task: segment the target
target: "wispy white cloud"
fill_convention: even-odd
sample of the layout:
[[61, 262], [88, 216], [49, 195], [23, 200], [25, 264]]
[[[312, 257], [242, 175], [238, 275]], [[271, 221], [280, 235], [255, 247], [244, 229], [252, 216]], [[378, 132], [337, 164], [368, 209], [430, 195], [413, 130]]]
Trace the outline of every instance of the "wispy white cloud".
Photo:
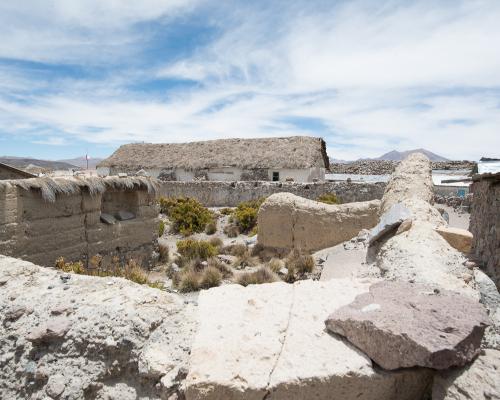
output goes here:
[[[141, 40], [137, 38], [136, 24], [161, 19], [166, 27], [173, 17], [196, 12], [198, 6], [219, 32], [213, 39], [158, 67], [164, 54], [159, 54], [150, 67], [146, 61], [137, 66], [113, 70], [104, 78], [76, 78], [57, 81], [57, 90], [35, 92], [22, 102], [0, 95], [0, 131], [15, 133], [31, 132], [38, 127], [51, 127], [65, 138], [75, 138], [92, 143], [118, 144], [130, 141], [152, 141], [156, 142], [198, 140], [220, 137], [250, 137], [312, 133], [327, 138], [330, 155], [338, 159], [376, 156], [388, 150], [422, 147], [451, 158], [477, 158], [484, 154], [499, 156], [500, 142], [500, 52], [496, 49], [500, 39], [500, 3], [493, 0], [472, 0], [452, 2], [380, 2], [356, 1], [313, 7], [310, 2], [283, 3], [260, 6], [245, 3], [204, 6], [199, 2], [170, 2], [152, 1], [147, 11], [136, 5], [123, 6], [122, 2], [75, 2], [76, 8], [54, 3], [54, 26], [41, 30], [39, 50], [31, 52], [28, 43], [19, 54], [7, 45], [0, 45], [0, 54], [13, 58], [61, 61], [68, 57], [83, 65], [94, 50], [113, 48], [106, 56], [117, 64], [126, 52], [133, 54]], [[34, 29], [21, 22], [20, 15], [39, 22], [43, 11], [35, 8], [7, 10], [20, 17], [9, 24], [18, 41]], [[129, 84], [149, 79], [191, 80], [198, 84], [166, 87], [164, 91], [132, 90]], [[0, 86], [10, 84], [8, 91], [16, 92], [15, 85], [25, 85], [28, 78], [17, 72], [14, 80], [4, 79], [0, 68]], [[290, 117], [321, 121], [322, 130], [295, 123]], [[51, 45], [51, 35], [60, 35]]]

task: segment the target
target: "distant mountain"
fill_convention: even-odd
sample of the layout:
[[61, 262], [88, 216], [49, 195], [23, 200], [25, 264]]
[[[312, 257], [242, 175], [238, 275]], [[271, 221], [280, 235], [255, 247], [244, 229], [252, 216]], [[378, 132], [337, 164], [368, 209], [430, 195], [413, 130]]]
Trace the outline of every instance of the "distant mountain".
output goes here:
[[416, 149], [412, 150], [406, 151], [401, 152], [394, 150], [387, 153], [375, 159], [379, 160], [400, 161], [407, 157], [409, 154], [413, 153], [418, 152], [422, 153], [428, 157], [430, 161], [449, 161], [447, 158], [443, 157], [424, 149]]
[[[68, 163], [79, 167], [85, 169], [87, 166], [85, 155], [81, 157], [76, 157], [78, 158], [60, 160], [58, 161]], [[96, 165], [104, 159], [101, 158], [89, 158], [88, 165], [89, 169], [95, 169]]]
[[38, 167], [45, 170], [58, 170], [79, 169], [76, 165], [61, 161], [54, 161], [20, 157], [0, 156], [0, 163], [7, 164], [20, 169], [35, 169], [32, 167]]

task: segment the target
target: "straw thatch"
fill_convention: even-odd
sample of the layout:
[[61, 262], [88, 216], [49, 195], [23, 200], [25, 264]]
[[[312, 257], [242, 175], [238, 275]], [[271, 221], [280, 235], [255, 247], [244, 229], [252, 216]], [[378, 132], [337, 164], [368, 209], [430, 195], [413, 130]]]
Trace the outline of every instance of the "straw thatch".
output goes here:
[[45, 177], [25, 179], [8, 180], [0, 181], [0, 190], [4, 189], [10, 186], [16, 186], [27, 191], [35, 190], [40, 192], [43, 199], [49, 202], [54, 202], [57, 195], [69, 195], [81, 192], [83, 189], [93, 196], [102, 193], [108, 189], [125, 190], [147, 190], [149, 193], [156, 194], [158, 187], [156, 180], [146, 177], [123, 177], [111, 176], [106, 178], [94, 177], [69, 177], [51, 178]]
[[262, 138], [254, 139], [223, 139], [199, 142], [163, 144], [156, 144], [142, 143], [123, 145], [110, 157], [100, 163], [97, 167], [104, 167], [134, 169], [175, 169], [196, 170], [210, 168], [235, 167], [245, 169], [262, 169], [281, 168], [302, 169], [314, 167], [329, 168], [325, 142], [320, 138], [301, 136], [295, 137]]

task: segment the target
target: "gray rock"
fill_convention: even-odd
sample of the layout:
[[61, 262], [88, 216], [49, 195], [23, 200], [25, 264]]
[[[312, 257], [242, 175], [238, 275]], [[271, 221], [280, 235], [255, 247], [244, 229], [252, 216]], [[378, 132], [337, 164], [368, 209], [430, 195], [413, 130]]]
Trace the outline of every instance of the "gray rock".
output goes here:
[[466, 367], [461, 369], [454, 369], [438, 373], [435, 377], [432, 392], [432, 400], [489, 400], [500, 399], [500, 351], [494, 350], [484, 350], [473, 363]]
[[[60, 282], [61, 272], [48, 268], [39, 267], [27, 262], [0, 255], [0, 279], [8, 277], [9, 281], [0, 291], [0, 399], [47, 399], [52, 398], [73, 400], [86, 398], [103, 399], [166, 399], [178, 390], [182, 377], [181, 371], [187, 367], [190, 345], [196, 327], [194, 303], [184, 304], [182, 297], [119, 278], [103, 278], [71, 274], [71, 287], [64, 291]], [[16, 311], [13, 316], [20, 316], [16, 321], [7, 321], [5, 313], [14, 306], [28, 310], [22, 314]], [[170, 375], [166, 385], [156, 388], [160, 375]], [[48, 282], [59, 282], [53, 290], [47, 290]], [[63, 392], [62, 376], [66, 379]]]
[[396, 203], [385, 213], [381, 216], [380, 221], [370, 232], [370, 236], [369, 243], [371, 244], [382, 238], [390, 233], [395, 233], [397, 229], [403, 221], [407, 220], [411, 218], [411, 213], [408, 208], [401, 203]]
[[51, 398], [55, 399], [57, 398], [64, 392], [66, 384], [66, 380], [64, 376], [60, 374], [56, 374], [49, 377], [46, 388], [46, 392]]
[[101, 213], [100, 218], [101, 221], [106, 224], [111, 225], [115, 224], [116, 222], [116, 221], [115, 217], [109, 214], [105, 213]]
[[453, 292], [422, 285], [414, 285], [407, 283], [386, 281], [372, 285], [368, 293], [361, 294], [351, 303], [333, 312], [325, 322], [330, 331], [344, 336], [384, 369], [392, 370], [404, 367], [422, 366], [437, 369], [444, 369], [454, 366], [462, 366], [471, 361], [480, 351], [480, 346], [484, 331], [489, 322], [485, 308], [481, 304], [466, 296]]
[[130, 220], [136, 218], [135, 214], [131, 213], [132, 212], [126, 211], [121, 210], [117, 212], [115, 216], [119, 221], [123, 221]]
[[484, 304], [488, 311], [491, 322], [491, 325], [486, 329], [482, 345], [483, 348], [490, 348], [500, 350], [500, 295], [495, 284], [485, 273], [478, 269], [474, 269], [474, 278], [481, 297], [480, 301]]

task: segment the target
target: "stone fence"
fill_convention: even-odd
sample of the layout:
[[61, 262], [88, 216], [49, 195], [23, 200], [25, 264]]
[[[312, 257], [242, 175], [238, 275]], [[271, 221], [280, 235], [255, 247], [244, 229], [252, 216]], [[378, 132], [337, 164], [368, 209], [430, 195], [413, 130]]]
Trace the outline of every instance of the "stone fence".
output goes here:
[[328, 193], [335, 193], [342, 203], [366, 201], [381, 199], [385, 188], [386, 183], [359, 183], [337, 182], [300, 183], [290, 182], [271, 182], [257, 181], [233, 182], [211, 181], [193, 181], [189, 182], [169, 181], [160, 183], [159, 195], [169, 197], [193, 197], [208, 207], [233, 207], [242, 202], [269, 196], [276, 193], [286, 192], [315, 201], [320, 195]]

